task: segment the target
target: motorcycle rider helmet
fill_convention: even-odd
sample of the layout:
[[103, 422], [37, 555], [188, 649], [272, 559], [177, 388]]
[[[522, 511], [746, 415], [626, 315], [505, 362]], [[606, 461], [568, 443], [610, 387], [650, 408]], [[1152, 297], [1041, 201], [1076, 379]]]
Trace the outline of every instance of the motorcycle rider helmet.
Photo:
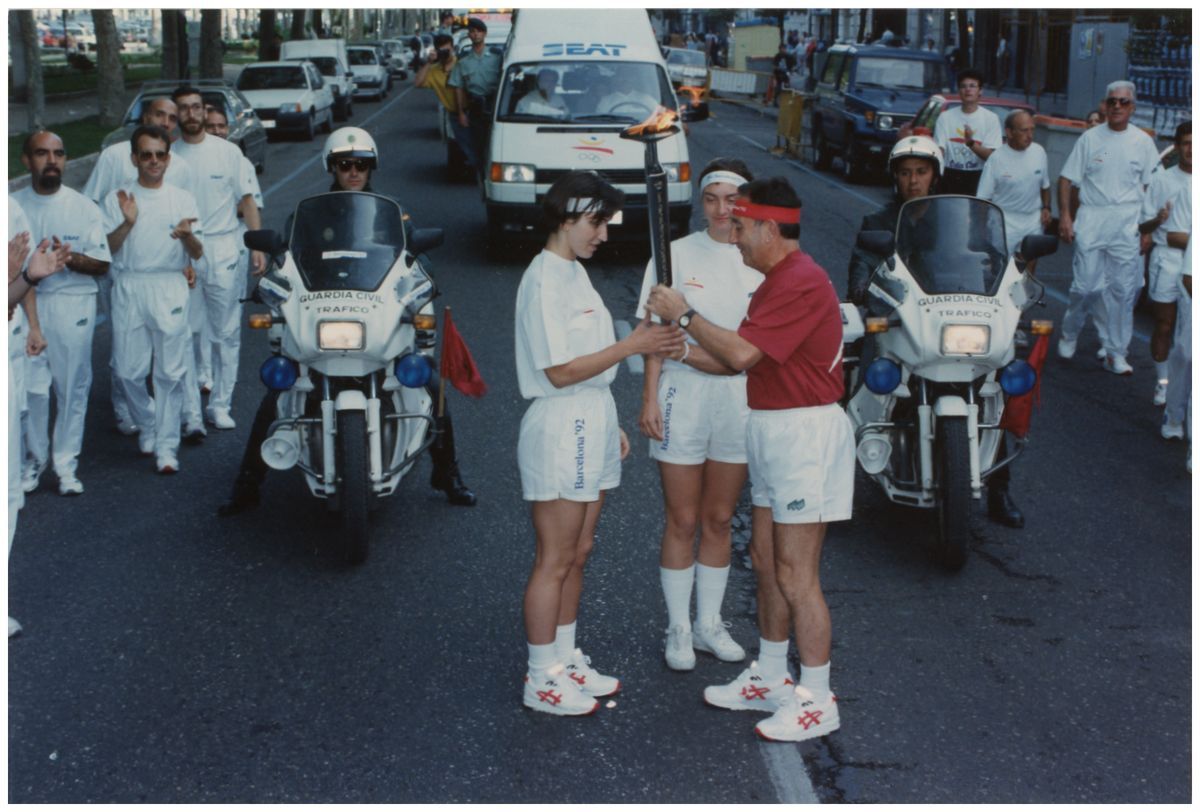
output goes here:
[[944, 172], [943, 156], [940, 148], [932, 138], [922, 135], [914, 135], [903, 138], [896, 143], [891, 152], [888, 159], [888, 174], [893, 178], [893, 189], [898, 195], [898, 189], [895, 183], [895, 169], [898, 162], [906, 158], [921, 158], [931, 161], [935, 167], [935, 172], [931, 187], [930, 193], [933, 194]]
[[341, 127], [330, 134], [325, 143], [324, 150], [324, 162], [328, 171], [333, 172], [335, 160], [346, 158], [355, 158], [369, 160], [372, 170], [378, 168], [378, 155], [375, 143], [369, 133], [358, 127]]

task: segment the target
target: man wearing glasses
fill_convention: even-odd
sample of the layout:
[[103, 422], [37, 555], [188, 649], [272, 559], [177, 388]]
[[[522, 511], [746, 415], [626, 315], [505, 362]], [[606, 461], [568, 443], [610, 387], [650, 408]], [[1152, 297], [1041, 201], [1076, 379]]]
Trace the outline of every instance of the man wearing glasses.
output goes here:
[[[1129, 125], [1135, 105], [1135, 87], [1130, 81], [1117, 81], [1108, 85], [1105, 103], [1107, 122], [1081, 133], [1062, 170], [1058, 185], [1060, 219], [1059, 236], [1066, 244], [1074, 243], [1073, 278], [1057, 353], [1065, 360], [1073, 357], [1080, 332], [1089, 313], [1097, 327], [1104, 349], [1104, 369], [1118, 375], [1132, 375], [1132, 368], [1126, 358], [1132, 334], [1134, 304], [1143, 281], [1139, 251], [1138, 219], [1144, 192], [1159, 158], [1152, 139], [1140, 129]], [[1074, 219], [1070, 212], [1071, 184], [1079, 185], [1080, 207]]]

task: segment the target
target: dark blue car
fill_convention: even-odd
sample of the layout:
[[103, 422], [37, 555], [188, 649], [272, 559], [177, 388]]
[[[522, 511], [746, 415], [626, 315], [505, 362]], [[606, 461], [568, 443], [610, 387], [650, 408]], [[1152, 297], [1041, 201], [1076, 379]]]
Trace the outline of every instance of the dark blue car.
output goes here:
[[932, 93], [953, 90], [953, 72], [939, 53], [870, 45], [836, 45], [829, 49], [819, 71], [812, 120], [812, 140], [818, 167], [827, 169], [835, 156], [840, 157], [846, 178], [857, 180], [881, 169], [898, 136], [899, 128], [912, 118]]

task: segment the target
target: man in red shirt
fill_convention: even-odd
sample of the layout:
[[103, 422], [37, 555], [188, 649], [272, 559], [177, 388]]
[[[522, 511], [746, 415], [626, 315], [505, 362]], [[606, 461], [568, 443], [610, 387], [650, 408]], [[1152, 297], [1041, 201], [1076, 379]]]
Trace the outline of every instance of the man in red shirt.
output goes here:
[[[738, 205], [733, 209], [733, 238], [747, 264], [767, 276], [751, 299], [748, 314], [737, 331], [723, 330], [689, 308], [682, 294], [668, 287], [655, 286], [646, 307], [662, 318], [676, 321], [697, 341], [702, 352], [733, 374], [746, 370], [749, 414], [747, 440], [753, 507], [751, 554], [756, 575], [760, 636], [760, 656], [732, 684], [705, 688], [705, 702], [720, 707], [774, 712], [755, 727], [761, 737], [772, 740], [800, 741], [832, 733], [840, 724], [836, 700], [829, 687], [831, 622], [819, 579], [820, 556], [827, 523], [851, 518], [854, 476], [854, 443], [852, 426], [837, 402], [842, 394], [842, 326], [838, 297], [826, 272], [799, 248], [800, 199], [785, 178], [764, 178], [741, 187]], [[789, 626], [794, 629], [801, 666], [799, 687], [786, 670]]]

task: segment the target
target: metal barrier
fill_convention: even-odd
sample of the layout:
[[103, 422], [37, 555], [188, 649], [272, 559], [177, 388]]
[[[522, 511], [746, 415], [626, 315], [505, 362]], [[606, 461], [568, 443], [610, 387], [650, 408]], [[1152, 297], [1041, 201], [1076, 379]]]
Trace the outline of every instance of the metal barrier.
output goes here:
[[710, 72], [710, 89], [718, 93], [732, 93], [756, 96], [765, 94], [771, 74], [716, 68], [712, 68]]

